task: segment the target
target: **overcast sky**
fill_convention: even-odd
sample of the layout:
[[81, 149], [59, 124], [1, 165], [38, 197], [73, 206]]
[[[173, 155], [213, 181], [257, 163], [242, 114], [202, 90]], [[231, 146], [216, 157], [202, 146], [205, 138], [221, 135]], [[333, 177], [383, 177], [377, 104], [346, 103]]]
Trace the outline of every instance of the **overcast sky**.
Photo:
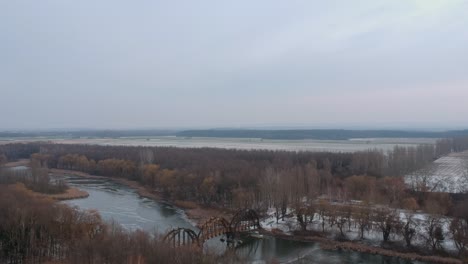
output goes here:
[[468, 0], [399, 0], [335, 1], [331, 0], [277, 1], [268, 0], [196, 1], [40, 0], [0, 0], [0, 129], [47, 128], [141, 128], [275, 126], [335, 127], [468, 127]]

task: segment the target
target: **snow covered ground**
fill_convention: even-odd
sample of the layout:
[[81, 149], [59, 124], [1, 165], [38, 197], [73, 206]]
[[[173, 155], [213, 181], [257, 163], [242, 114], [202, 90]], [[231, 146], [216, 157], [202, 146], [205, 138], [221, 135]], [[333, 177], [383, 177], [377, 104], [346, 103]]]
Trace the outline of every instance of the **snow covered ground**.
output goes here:
[[410, 174], [405, 177], [405, 181], [407, 185], [416, 190], [420, 190], [423, 185], [427, 191], [437, 192], [458, 193], [468, 192], [468, 151], [465, 152], [453, 153], [447, 156], [439, 158], [427, 167], [414, 173]]
[[[269, 231], [276, 229], [276, 230], [280, 230], [284, 233], [287, 234], [291, 234], [291, 232], [299, 228], [298, 227], [297, 219], [293, 217], [286, 217], [285, 216], [284, 221], [280, 218], [277, 224], [275, 210], [272, 208], [270, 208], [267, 213], [268, 216], [260, 221], [261, 226], [265, 229]], [[287, 215], [289, 215], [293, 213], [293, 212], [289, 207], [287, 210]]]
[[45, 141], [63, 144], [82, 144], [120, 146], [150, 146], [192, 148], [200, 148], [207, 147], [212, 148], [235, 149], [253, 150], [257, 149], [270, 150], [302, 151], [321, 152], [345, 152], [349, 153], [377, 149], [385, 152], [392, 150], [395, 146], [408, 147], [414, 147], [420, 144], [435, 144], [436, 139], [424, 138], [381, 138], [341, 140], [282, 140], [251, 138], [214, 138], [192, 137], [188, 138], [172, 136], [162, 136], [158, 137], [133, 137], [111, 138], [71, 138], [49, 137], [23, 138], [0, 138], [0, 144], [15, 143], [23, 143], [41, 141]]
[[[280, 218], [277, 224], [274, 208], [271, 208], [268, 212], [266, 218], [261, 219], [261, 224], [264, 229], [269, 231], [274, 230], [281, 230], [283, 233], [291, 235], [293, 231], [301, 229], [293, 210], [288, 209], [288, 213], [289, 217], [285, 217], [284, 220]], [[412, 212], [404, 210], [398, 210], [398, 214], [402, 223], [406, 223], [408, 213], [412, 215], [413, 227], [416, 231], [416, 234], [412, 242], [413, 245], [418, 246], [426, 246], [428, 220], [431, 215], [419, 212]], [[442, 227], [445, 239], [441, 244], [443, 248], [449, 252], [456, 252], [457, 250], [449, 229], [450, 223], [452, 219], [447, 217], [441, 217], [441, 227]], [[373, 227], [369, 228], [364, 234], [364, 239], [362, 242], [369, 245], [379, 246], [383, 239], [382, 233], [375, 223], [374, 223]], [[349, 229], [348, 223], [345, 224], [344, 232], [347, 239], [352, 240], [360, 240], [358, 227], [355, 225], [354, 220], [351, 220], [351, 224]], [[321, 232], [322, 230], [322, 226], [320, 216], [316, 213], [314, 216], [312, 223], [307, 226], [307, 230]], [[332, 227], [328, 224], [328, 220], [326, 220], [325, 230], [327, 233], [329, 238], [334, 238], [338, 236], [340, 232], [336, 225]], [[390, 241], [399, 242], [404, 246], [404, 240], [403, 236], [392, 231], [390, 238]]]

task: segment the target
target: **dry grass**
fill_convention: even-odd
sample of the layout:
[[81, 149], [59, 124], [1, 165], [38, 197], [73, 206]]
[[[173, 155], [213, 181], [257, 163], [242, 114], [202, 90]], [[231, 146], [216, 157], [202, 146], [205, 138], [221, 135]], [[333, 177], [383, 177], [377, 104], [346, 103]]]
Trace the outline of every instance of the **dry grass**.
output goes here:
[[83, 172], [69, 170], [57, 169], [49, 169], [49, 172], [53, 174], [62, 175], [64, 174], [78, 176], [82, 177], [95, 178], [101, 178], [101, 176], [97, 176], [93, 175]]
[[12, 162], [8, 162], [2, 165], [4, 167], [8, 167], [8, 168], [20, 166], [29, 166], [29, 161], [30, 163], [29, 159], [20, 159], [20, 160]]
[[192, 209], [185, 209], [188, 218], [192, 220], [199, 225], [200, 225], [206, 221], [213, 216], [222, 217], [226, 219], [230, 219], [233, 215], [226, 211], [225, 211], [215, 208], [208, 208], [197, 205], [197, 207]]
[[195, 209], [199, 207], [196, 203], [192, 201], [176, 200], [173, 204], [178, 207], [179, 207], [183, 209]]
[[43, 198], [55, 200], [67, 200], [85, 198], [89, 196], [89, 195], [86, 191], [80, 190], [76, 188], [69, 188], [65, 193], [57, 194], [47, 194], [35, 192], [29, 189], [22, 183], [17, 183], [12, 185], [13, 187], [14, 188], [28, 194], [29, 195], [36, 198]]
[[89, 195], [90, 194], [85, 191], [81, 190], [77, 188], [69, 188], [65, 193], [48, 195], [51, 198], [55, 200], [67, 200], [76, 199], [87, 198]]

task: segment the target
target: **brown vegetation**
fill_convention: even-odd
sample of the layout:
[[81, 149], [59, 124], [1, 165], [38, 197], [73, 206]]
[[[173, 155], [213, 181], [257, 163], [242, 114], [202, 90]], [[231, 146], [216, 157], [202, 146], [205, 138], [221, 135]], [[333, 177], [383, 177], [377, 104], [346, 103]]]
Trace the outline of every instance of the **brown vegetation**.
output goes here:
[[[20, 166], [29, 166], [30, 160], [31, 159], [19, 159], [21, 160], [13, 161], [8, 161], [8, 162], [1, 164], [0, 162], [0, 166], [6, 167], [10, 168]], [[7, 160], [5, 155], [3, 153], [3, 156], [5, 156], [5, 160]]]
[[177, 250], [160, 241], [157, 236], [152, 236], [141, 231], [131, 232], [126, 232], [114, 224], [105, 224], [96, 212], [78, 210], [59, 204], [55, 204], [49, 200], [30, 196], [28, 192], [11, 185], [10, 186], [0, 185], [0, 263], [90, 263], [203, 263], [214, 263], [215, 259], [198, 251], [182, 248]]
[[68, 188], [64, 193], [54, 194], [46, 194], [32, 191], [32, 190], [27, 188], [23, 183], [15, 183], [15, 188], [29, 194], [30, 195], [37, 198], [48, 198], [54, 200], [60, 201], [65, 200], [79, 199], [88, 197], [89, 195], [87, 192], [76, 188]]
[[[49, 143], [9, 144], [0, 146], [0, 152], [11, 160], [30, 156], [38, 168], [36, 185], [40, 187], [45, 180], [40, 169], [45, 167], [78, 171], [110, 177], [136, 186], [143, 195], [159, 195], [163, 198], [181, 202], [186, 207], [194, 207], [193, 203], [200, 204], [205, 207], [230, 209], [243, 208], [252, 208], [263, 213], [269, 208], [275, 208], [277, 221], [286, 217], [287, 208], [296, 209], [296, 217], [304, 231], [317, 211], [322, 225], [322, 232], [327, 227], [337, 227], [343, 237], [352, 224], [358, 226], [362, 238], [365, 231], [372, 228], [381, 230], [383, 242], [389, 240], [392, 234], [400, 234], [409, 248], [414, 236], [410, 214], [404, 222], [397, 220], [395, 208], [422, 209], [438, 217], [452, 213], [453, 202], [449, 196], [422, 192], [414, 193], [407, 190], [402, 176], [425, 166], [441, 155], [454, 151], [468, 149], [467, 139], [439, 140], [436, 146], [424, 145], [413, 147], [396, 147], [388, 153], [376, 150], [363, 151], [355, 153], [320, 153], [254, 150], [186, 149], [166, 147], [137, 147], [53, 144]], [[426, 240], [432, 249], [441, 251], [440, 242], [448, 234], [441, 234], [440, 223], [436, 218], [429, 221]], [[460, 254], [464, 254], [466, 237], [461, 222], [453, 222], [452, 235], [459, 237]], [[193, 208], [193, 214], [201, 217], [200, 208]], [[347, 206], [356, 200], [360, 200], [360, 206]], [[455, 215], [455, 219], [467, 219]]]

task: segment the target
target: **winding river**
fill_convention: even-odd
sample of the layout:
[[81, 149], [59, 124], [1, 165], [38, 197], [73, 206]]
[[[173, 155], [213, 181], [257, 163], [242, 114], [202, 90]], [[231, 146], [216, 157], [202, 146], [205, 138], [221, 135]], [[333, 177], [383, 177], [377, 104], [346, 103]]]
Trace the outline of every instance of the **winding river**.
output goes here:
[[[125, 229], [132, 230], [140, 229], [150, 232], [164, 234], [167, 230], [177, 227], [185, 227], [196, 229], [182, 210], [169, 204], [158, 202], [139, 196], [135, 190], [107, 179], [101, 179], [66, 176], [65, 178], [69, 185], [79, 188], [88, 192], [90, 197], [83, 199], [71, 200], [63, 202], [71, 206], [76, 206], [82, 209], [96, 209], [106, 221], [112, 220], [122, 225]], [[244, 245], [235, 251], [235, 258], [253, 263], [264, 263], [273, 259], [282, 263], [380, 263], [391, 264], [395, 263], [414, 264], [423, 262], [418, 262], [383, 256], [355, 252], [324, 250], [316, 243], [291, 241], [272, 237], [266, 237], [258, 239]], [[217, 237], [208, 241], [208, 248], [213, 251], [222, 253], [225, 246]]]

